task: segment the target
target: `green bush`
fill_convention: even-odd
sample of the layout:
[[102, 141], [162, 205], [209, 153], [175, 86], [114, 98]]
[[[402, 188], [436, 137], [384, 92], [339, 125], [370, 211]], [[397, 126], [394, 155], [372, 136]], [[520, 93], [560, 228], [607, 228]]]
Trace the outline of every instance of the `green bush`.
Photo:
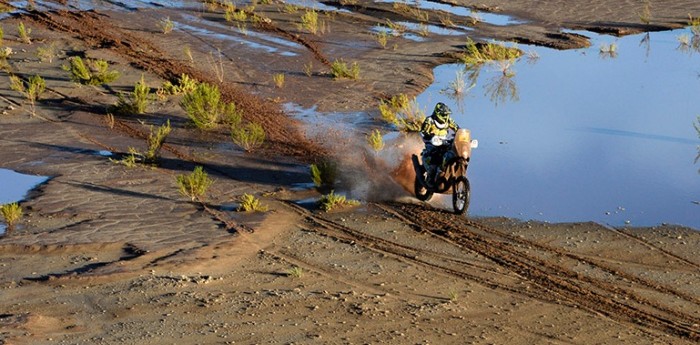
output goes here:
[[347, 63], [340, 59], [334, 61], [331, 65], [331, 73], [334, 79], [341, 79], [345, 78], [350, 79], [359, 79], [360, 69], [358, 63], [354, 62], [348, 67]]
[[312, 180], [316, 186], [320, 188], [325, 187], [330, 187], [334, 185], [336, 181], [337, 175], [337, 164], [331, 161], [323, 161], [317, 164], [311, 164], [310, 168], [310, 172]]
[[133, 92], [125, 94], [121, 92], [118, 96], [118, 101], [116, 107], [117, 112], [124, 114], [142, 114], [146, 112], [148, 106], [154, 99], [154, 95], [150, 93], [150, 89], [146, 84], [142, 74], [140, 81], [136, 82]]
[[110, 83], [119, 78], [120, 74], [116, 71], [110, 71], [108, 62], [99, 58], [98, 60], [86, 59], [87, 63], [82, 60], [82, 58], [76, 56], [69, 59], [69, 65], [64, 65], [63, 69], [70, 73], [71, 80], [77, 83], [87, 85], [102, 85]]
[[30, 28], [25, 27], [24, 23], [20, 22], [18, 25], [18, 34], [21, 41], [27, 44], [32, 44], [30, 36], [32, 31]]
[[243, 212], [266, 212], [268, 209], [268, 207], [260, 202], [260, 200], [256, 198], [252, 195], [247, 193], [242, 195], [239, 199], [241, 205], [238, 207], [238, 211]]
[[192, 173], [184, 175], [177, 175], [176, 180], [180, 193], [185, 196], [190, 197], [192, 201], [194, 201], [203, 197], [213, 182], [208, 176], [201, 166], [197, 166]]
[[159, 157], [159, 153], [166, 138], [170, 133], [172, 129], [169, 120], [165, 124], [159, 127], [157, 131], [153, 132], [155, 131], [151, 125], [148, 141], [148, 150], [144, 156], [147, 163], [156, 163]]
[[197, 128], [206, 130], [215, 128], [219, 123], [223, 122], [233, 126], [240, 124], [241, 115], [234, 103], [225, 103], [221, 101], [221, 94], [217, 86], [204, 83], [200, 83], [190, 92], [185, 94], [179, 105], [186, 111], [190, 120]]
[[384, 147], [385, 145], [381, 132], [377, 129], [375, 129], [368, 135], [367, 140], [371, 148], [375, 150], [375, 152], [381, 151]]
[[44, 79], [40, 76], [36, 75], [29, 78], [28, 82], [25, 83], [22, 79], [14, 75], [10, 75], [11, 89], [20, 93], [26, 98], [30, 105], [30, 112], [34, 117], [35, 113], [35, 107], [36, 101], [38, 101], [41, 95], [45, 91], [46, 85]]
[[233, 142], [248, 152], [250, 152], [261, 147], [265, 141], [266, 135], [262, 126], [256, 123], [251, 122], [244, 126], [232, 126], [231, 131], [231, 137]]
[[9, 230], [13, 230], [17, 222], [21, 219], [23, 215], [23, 211], [21, 207], [18, 203], [11, 203], [0, 206], [0, 212]]
[[418, 132], [425, 118], [425, 115], [419, 106], [415, 97], [411, 100], [406, 94], [399, 94], [386, 101], [381, 101], [379, 107], [380, 115], [383, 121], [395, 125], [399, 130], [407, 132]]
[[321, 209], [328, 212], [338, 207], [351, 206], [359, 205], [359, 201], [355, 200], [348, 200], [345, 196], [336, 194], [332, 190], [330, 193], [325, 195], [319, 200], [319, 204]]

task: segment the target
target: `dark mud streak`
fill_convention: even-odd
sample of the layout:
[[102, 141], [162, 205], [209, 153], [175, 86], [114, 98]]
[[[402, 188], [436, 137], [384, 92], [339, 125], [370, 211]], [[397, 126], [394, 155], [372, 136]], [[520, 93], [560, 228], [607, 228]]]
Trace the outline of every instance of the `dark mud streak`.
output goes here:
[[[636, 324], [659, 330], [672, 335], [693, 340], [700, 340], [700, 330], [694, 328], [698, 320], [691, 316], [664, 307], [649, 301], [628, 290], [615, 287], [608, 283], [583, 276], [560, 266], [551, 264], [517, 250], [511, 245], [505, 242], [488, 239], [468, 229], [472, 227], [500, 236], [508, 237], [498, 231], [473, 221], [458, 217], [443, 211], [425, 209], [421, 206], [405, 205], [394, 205], [395, 209], [409, 219], [414, 219], [416, 223], [432, 232], [444, 236], [468, 249], [473, 250], [503, 267], [516, 273], [540, 286], [551, 295], [551, 299], [556, 300], [563, 297], [571, 303], [592, 312], [604, 315], [618, 321]], [[614, 294], [620, 294], [639, 304], [652, 308], [652, 310], [644, 310], [639, 307], [612, 300]], [[525, 240], [530, 245], [537, 245], [540, 250], [552, 251], [558, 255], [566, 255], [562, 252]], [[661, 286], [657, 291], [670, 293], [679, 296], [684, 296]], [[587, 263], [604, 270], [610, 270], [588, 259]], [[613, 274], [620, 276], [620, 272], [612, 270]], [[651, 288], [656, 288], [656, 284], [649, 284]]]

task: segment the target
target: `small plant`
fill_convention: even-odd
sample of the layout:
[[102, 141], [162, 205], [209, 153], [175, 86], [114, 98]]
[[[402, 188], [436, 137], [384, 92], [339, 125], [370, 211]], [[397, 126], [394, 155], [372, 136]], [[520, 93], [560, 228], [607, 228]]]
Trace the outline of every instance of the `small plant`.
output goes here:
[[380, 151], [384, 148], [385, 144], [383, 140], [383, 137], [381, 133], [378, 129], [375, 129], [368, 135], [367, 139], [368, 143], [372, 149], [376, 152]]
[[238, 208], [238, 212], [264, 212], [268, 211], [268, 207], [266, 205], [262, 204], [260, 200], [256, 198], [253, 195], [245, 193], [239, 198], [240, 204]]
[[287, 275], [294, 278], [301, 278], [303, 275], [303, 270], [301, 267], [295, 266], [294, 266], [287, 271]]
[[425, 37], [429, 36], [430, 32], [430, 30], [428, 26], [426, 24], [422, 23], [419, 26], [418, 34], [423, 37]]
[[448, 293], [449, 300], [454, 303], [459, 299], [459, 295], [458, 292], [454, 291], [455, 290], [450, 290]]
[[398, 36], [407, 31], [408, 29], [405, 25], [399, 24], [394, 22], [387, 18], [385, 21], [388, 28], [392, 31], [395, 36]]
[[157, 131], [154, 131], [153, 125], [150, 128], [148, 140], [148, 150], [145, 154], [144, 157], [146, 163], [156, 163], [160, 156], [160, 150], [164, 143], [166, 138], [170, 133], [172, 128], [168, 119], [167, 123], [159, 127]]
[[177, 84], [173, 84], [169, 81], [166, 81], [161, 85], [160, 92], [165, 94], [174, 95], [185, 93], [190, 93], [195, 90], [198, 84], [197, 80], [189, 77], [188, 75], [183, 73], [177, 80]]
[[604, 58], [616, 58], [617, 56], [617, 47], [615, 43], [611, 43], [609, 44], [602, 44], [599, 51], [599, 55]]
[[465, 73], [466, 73], [464, 69], [459, 69], [456, 73], [455, 79], [454, 80], [450, 82], [449, 87], [450, 92], [456, 95], [460, 95], [465, 93], [467, 90], [465, 80]]
[[281, 88], [284, 86], [285, 80], [285, 75], [282, 73], [278, 73], [273, 75], [273, 80], [277, 88]]
[[109, 63], [102, 59], [95, 60], [87, 59], [87, 64], [79, 56], [70, 58], [69, 65], [65, 65], [61, 68], [70, 73], [71, 80], [77, 83], [87, 85], [102, 85], [110, 83], [118, 79], [120, 75], [117, 71], [109, 71]]
[[319, 28], [318, 13], [313, 9], [307, 9], [301, 17], [301, 27], [306, 30], [313, 34], [317, 34]]
[[406, 94], [399, 94], [386, 101], [381, 101], [379, 107], [380, 115], [383, 121], [395, 125], [399, 130], [407, 132], [418, 132], [425, 118], [425, 115], [419, 106], [415, 97], [411, 100]]
[[385, 49], [388, 42], [388, 34], [386, 31], [382, 30], [382, 31], [377, 32], [376, 37], [375, 35], [376, 40], [380, 46], [384, 49]]
[[341, 59], [334, 61], [331, 66], [331, 73], [334, 79], [341, 79], [345, 78], [354, 80], [359, 78], [360, 70], [359, 66], [357, 62], [353, 62], [350, 67]]
[[129, 146], [128, 150], [128, 154], [124, 155], [121, 159], [117, 160], [118, 159], [109, 158], [110, 161], [116, 164], [123, 165], [128, 168], [132, 168], [136, 167], [142, 156], [135, 148]]
[[454, 22], [453, 22], [449, 13], [447, 13], [445, 14], [440, 16], [439, 19], [440, 22], [443, 26], [448, 27], [454, 27], [456, 26]]
[[41, 62], [47, 62], [52, 63], [52, 62], [56, 55], [56, 51], [55, 42], [53, 42], [43, 47], [38, 47], [36, 53], [37, 56]]
[[32, 30], [29, 28], [25, 27], [24, 23], [20, 22], [17, 27], [18, 31], [18, 35], [21, 41], [27, 44], [31, 44], [32, 42], [30, 37]]
[[18, 221], [22, 218], [23, 214], [23, 210], [19, 204], [15, 202], [16, 203], [11, 203], [0, 206], [0, 214], [2, 214], [4, 221], [7, 225], [8, 230], [13, 230]]
[[167, 17], [162, 19], [157, 23], [157, 27], [164, 33], [162, 34], [169, 34], [174, 28], [174, 22], [169, 18], [171, 17]]
[[286, 2], [283, 6], [282, 11], [283, 13], [290, 14], [294, 14], [298, 12], [299, 11], [299, 7], [295, 5], [291, 4], [286, 4]]
[[690, 14], [688, 24], [693, 35], [696, 36], [700, 36], [700, 18], [693, 18]]
[[223, 55], [219, 49], [216, 58], [213, 52], [210, 52], [209, 56], [207, 57], [207, 61], [211, 69], [219, 81], [219, 82], [224, 83], [224, 72], [223, 59]]
[[200, 199], [205, 195], [209, 187], [213, 184], [213, 180], [211, 180], [201, 166], [196, 166], [192, 173], [184, 175], [178, 175], [176, 178], [176, 182], [180, 193], [184, 196], [190, 197], [192, 201]]
[[355, 200], [351, 200], [347, 199], [344, 195], [335, 194], [333, 190], [329, 194], [323, 195], [319, 201], [320, 208], [327, 212], [332, 210], [338, 207], [352, 206], [359, 205], [359, 201]]
[[2, 45], [4, 38], [4, 31], [2, 27], [0, 25], [0, 45]]
[[150, 88], [146, 85], [143, 74], [140, 80], [135, 84], [133, 93], [127, 93], [125, 97], [123, 93], [118, 94], [118, 101], [115, 109], [120, 113], [125, 114], [141, 114], [145, 113], [149, 104], [154, 98], [150, 92]]
[[336, 170], [338, 169], [336, 163], [329, 161], [323, 161], [317, 164], [311, 164], [310, 168], [310, 172], [312, 180], [315, 185], [320, 188], [324, 188], [333, 186], [335, 184], [338, 171]]
[[520, 50], [514, 47], [508, 47], [495, 43], [477, 44], [469, 38], [466, 43], [461, 59], [466, 65], [471, 66], [481, 65], [488, 62], [504, 60], [514, 60], [520, 57], [522, 53]]
[[30, 106], [30, 112], [32, 116], [36, 115], [35, 111], [35, 107], [36, 101], [38, 101], [42, 94], [45, 90], [46, 86], [44, 79], [40, 76], [36, 75], [29, 78], [28, 82], [25, 82], [20, 78], [14, 75], [10, 75], [11, 89], [20, 93], [25, 97], [28, 102]]
[[640, 21], [645, 24], [650, 24], [652, 18], [651, 9], [651, 4], [649, 0], [645, 0], [644, 2], [643, 0], [643, 5], [640, 13], [639, 14]]
[[305, 64], [304, 63], [303, 69], [305, 74], [309, 77], [311, 77], [313, 74], [313, 62], [310, 61], [309, 63]]
[[105, 116], [105, 121], [107, 125], [110, 129], [113, 129], [115, 125], [116, 121], [114, 115], [111, 113], [107, 113], [106, 118]]
[[185, 45], [183, 48], [183, 53], [185, 56], [190, 62], [190, 63], [194, 63], [194, 60], [191, 49], [189, 45]]
[[179, 105], [184, 109], [192, 123], [199, 129], [207, 130], [215, 128], [221, 121], [231, 125], [237, 125], [240, 121], [241, 115], [234, 103], [230, 103], [226, 104], [221, 101], [221, 95], [217, 86], [206, 83], [198, 83], [192, 92], [186, 93]]
[[231, 133], [231, 138], [235, 144], [243, 148], [246, 152], [250, 152], [261, 147], [265, 141], [266, 135], [262, 126], [256, 123], [251, 122], [244, 126], [232, 126]]

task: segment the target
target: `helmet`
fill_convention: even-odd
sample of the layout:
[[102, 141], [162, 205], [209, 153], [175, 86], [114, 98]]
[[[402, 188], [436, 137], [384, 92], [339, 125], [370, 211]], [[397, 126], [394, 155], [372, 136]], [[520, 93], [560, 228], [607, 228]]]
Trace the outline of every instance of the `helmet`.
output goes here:
[[448, 106], [441, 102], [437, 103], [434, 109], [432, 116], [438, 123], [443, 124], [447, 122], [450, 116], [451, 112], [451, 111]]

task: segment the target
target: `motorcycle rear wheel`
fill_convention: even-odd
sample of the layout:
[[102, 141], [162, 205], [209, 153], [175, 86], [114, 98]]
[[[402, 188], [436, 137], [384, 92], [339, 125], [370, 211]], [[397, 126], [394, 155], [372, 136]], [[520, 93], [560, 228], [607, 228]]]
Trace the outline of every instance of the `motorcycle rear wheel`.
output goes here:
[[424, 186], [423, 185], [419, 179], [421, 178], [420, 176], [416, 176], [414, 184], [414, 191], [415, 195], [418, 200], [426, 202], [430, 200], [433, 196], [433, 192], [429, 190]]
[[464, 176], [458, 176], [454, 182], [453, 189], [453, 206], [455, 214], [461, 215], [465, 213], [469, 206], [470, 200], [470, 185], [468, 179]]

